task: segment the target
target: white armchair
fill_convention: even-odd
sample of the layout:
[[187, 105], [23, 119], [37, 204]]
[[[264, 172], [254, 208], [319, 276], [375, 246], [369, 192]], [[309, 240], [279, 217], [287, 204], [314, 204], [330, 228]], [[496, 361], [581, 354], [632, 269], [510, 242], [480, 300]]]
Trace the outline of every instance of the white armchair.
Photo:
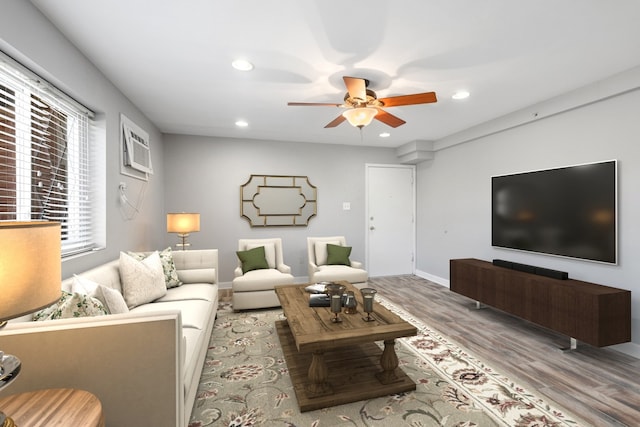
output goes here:
[[282, 243], [280, 238], [269, 238], [267, 239], [239, 239], [238, 252], [243, 252], [263, 246], [266, 264], [259, 268], [244, 272], [242, 262], [238, 259], [238, 265], [234, 272], [234, 278], [232, 282], [232, 302], [234, 310], [240, 310], [281, 306], [274, 290], [274, 285], [291, 284], [295, 281], [290, 267], [284, 263], [283, 256]]
[[349, 265], [343, 264], [330, 264], [328, 258], [327, 244], [346, 247], [346, 240], [344, 236], [334, 236], [330, 237], [307, 237], [308, 255], [308, 271], [310, 283], [316, 283], [324, 281], [333, 281], [344, 280], [353, 284], [357, 287], [364, 287], [368, 279], [368, 275], [367, 271], [363, 269], [361, 262], [349, 260]]

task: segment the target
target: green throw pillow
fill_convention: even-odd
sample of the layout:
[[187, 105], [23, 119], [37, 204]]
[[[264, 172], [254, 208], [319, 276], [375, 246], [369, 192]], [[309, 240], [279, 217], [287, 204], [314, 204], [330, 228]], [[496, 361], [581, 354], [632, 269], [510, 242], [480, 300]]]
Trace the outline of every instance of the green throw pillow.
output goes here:
[[236, 253], [241, 263], [243, 274], [253, 270], [262, 269], [268, 269], [269, 267], [265, 254], [265, 249], [263, 245], [258, 247], [244, 251], [237, 251]]
[[345, 265], [350, 266], [351, 264], [349, 258], [352, 248], [347, 246], [342, 246], [330, 244], [327, 244], [327, 265]]

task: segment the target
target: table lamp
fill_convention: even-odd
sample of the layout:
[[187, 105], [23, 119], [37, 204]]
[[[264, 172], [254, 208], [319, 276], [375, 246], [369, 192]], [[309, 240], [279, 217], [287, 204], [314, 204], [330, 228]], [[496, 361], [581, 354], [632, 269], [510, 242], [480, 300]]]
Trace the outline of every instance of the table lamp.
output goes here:
[[200, 213], [167, 213], [167, 232], [172, 233], [177, 233], [179, 238], [181, 238], [182, 242], [175, 245], [185, 250], [191, 244], [186, 242], [186, 238], [188, 237], [190, 232], [195, 232], [200, 231]]
[[[17, 222], [0, 222], [0, 327], [4, 326], [7, 320], [22, 316], [46, 307], [59, 300], [61, 293], [61, 230], [60, 223], [43, 221]], [[0, 352], [0, 390], [4, 389], [20, 372], [21, 363], [17, 357]], [[15, 425], [11, 419], [0, 411], [0, 426], [6, 427]]]

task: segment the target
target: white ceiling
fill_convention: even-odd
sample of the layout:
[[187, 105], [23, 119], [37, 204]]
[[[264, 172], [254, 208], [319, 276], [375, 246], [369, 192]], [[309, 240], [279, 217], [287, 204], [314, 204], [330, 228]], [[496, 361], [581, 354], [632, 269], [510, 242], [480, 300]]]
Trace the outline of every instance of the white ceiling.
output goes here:
[[[529, 2], [509, 0], [194, 0], [31, 0], [109, 79], [165, 133], [396, 147], [413, 140], [436, 140], [500, 116], [640, 65], [640, 0], [538, 0]], [[346, 122], [334, 129], [323, 128], [342, 111], [331, 107], [288, 107], [287, 101], [341, 103], [346, 90], [342, 81], [344, 75], [370, 79], [370, 87], [381, 97], [436, 91], [439, 101], [435, 104], [394, 107], [387, 110], [408, 122], [395, 129], [376, 121], [361, 133]], [[239, 72], [231, 67], [231, 61], [242, 56], [256, 65], [252, 72]], [[472, 96], [462, 101], [451, 100], [452, 93], [466, 89]], [[233, 124], [240, 118], [249, 122], [248, 128], [240, 129]], [[392, 135], [384, 140], [377, 135], [388, 130]]]

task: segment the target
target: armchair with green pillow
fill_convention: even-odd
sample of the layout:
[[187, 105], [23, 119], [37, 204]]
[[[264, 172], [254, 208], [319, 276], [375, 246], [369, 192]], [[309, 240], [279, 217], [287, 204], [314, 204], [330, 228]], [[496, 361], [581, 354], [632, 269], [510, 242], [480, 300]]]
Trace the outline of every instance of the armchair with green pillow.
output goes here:
[[232, 302], [234, 311], [261, 308], [276, 307], [280, 305], [274, 290], [275, 285], [291, 284], [295, 282], [289, 266], [284, 263], [283, 257], [282, 242], [280, 238], [267, 238], [265, 239], [240, 239], [237, 252], [238, 264], [234, 272], [234, 278], [232, 282]]
[[347, 246], [345, 236], [332, 236], [330, 237], [307, 237], [308, 246], [308, 270], [310, 283], [329, 282], [344, 280], [353, 284], [357, 287], [365, 287], [368, 279], [368, 272], [362, 268], [362, 263], [350, 259], [351, 251], [351, 247]]

